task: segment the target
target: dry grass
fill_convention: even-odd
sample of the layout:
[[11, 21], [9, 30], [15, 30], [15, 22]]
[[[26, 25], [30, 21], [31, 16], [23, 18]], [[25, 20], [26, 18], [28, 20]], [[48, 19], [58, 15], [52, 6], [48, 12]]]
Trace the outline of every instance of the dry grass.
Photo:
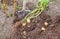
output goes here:
[[8, 17], [9, 15], [9, 11], [8, 13], [7, 5], [4, 0], [3, 1], [3, 6], [4, 12], [5, 12]]

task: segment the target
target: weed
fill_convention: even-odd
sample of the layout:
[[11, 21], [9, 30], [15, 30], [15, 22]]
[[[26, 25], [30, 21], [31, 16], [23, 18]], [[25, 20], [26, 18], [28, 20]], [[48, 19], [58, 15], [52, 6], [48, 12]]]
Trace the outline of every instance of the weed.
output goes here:
[[40, 4], [40, 6], [41, 8], [46, 10], [47, 6], [49, 2], [49, 0], [39, 0]]

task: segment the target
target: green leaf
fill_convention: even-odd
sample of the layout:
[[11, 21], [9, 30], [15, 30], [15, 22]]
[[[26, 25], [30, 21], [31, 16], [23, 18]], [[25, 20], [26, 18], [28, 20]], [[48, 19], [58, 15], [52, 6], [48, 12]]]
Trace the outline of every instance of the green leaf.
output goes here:
[[49, 4], [49, 0], [39, 0], [40, 4], [40, 7], [46, 9], [47, 5]]
[[17, 9], [15, 10], [18, 10], [22, 7], [19, 6], [14, 7]]

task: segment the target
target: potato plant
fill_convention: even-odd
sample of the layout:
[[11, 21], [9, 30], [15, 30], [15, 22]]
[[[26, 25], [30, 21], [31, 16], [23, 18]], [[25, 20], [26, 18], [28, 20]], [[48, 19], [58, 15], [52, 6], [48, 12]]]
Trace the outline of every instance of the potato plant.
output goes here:
[[22, 20], [23, 23], [28, 21], [27, 20], [27, 19], [31, 19], [36, 17], [40, 15], [42, 12], [42, 11], [46, 10], [48, 3], [49, 5], [49, 0], [39, 0], [40, 4], [41, 5], [37, 7], [39, 8], [37, 8], [28, 14], [27, 14], [25, 18], [23, 19]]

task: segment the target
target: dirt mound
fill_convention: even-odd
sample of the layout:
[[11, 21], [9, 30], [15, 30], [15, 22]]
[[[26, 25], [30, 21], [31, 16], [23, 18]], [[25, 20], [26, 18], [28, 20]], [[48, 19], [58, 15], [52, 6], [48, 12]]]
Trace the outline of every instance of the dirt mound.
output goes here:
[[[59, 22], [60, 24], [60, 18], [59, 20], [60, 16], [56, 16], [55, 20], [53, 22], [50, 16], [44, 13], [41, 14], [41, 15], [36, 18], [32, 19], [31, 18], [31, 23], [28, 23], [24, 26], [22, 26], [22, 22], [20, 25], [16, 26], [14, 26], [13, 30], [14, 28], [13, 33], [10, 37], [6, 38], [8, 39], [60, 39], [60, 30], [59, 32], [60, 28], [59, 30], [60, 26]], [[48, 25], [45, 25], [45, 23], [48, 23]], [[45, 30], [41, 28], [43, 28], [44, 26]], [[17, 21], [16, 22], [17, 24]]]

